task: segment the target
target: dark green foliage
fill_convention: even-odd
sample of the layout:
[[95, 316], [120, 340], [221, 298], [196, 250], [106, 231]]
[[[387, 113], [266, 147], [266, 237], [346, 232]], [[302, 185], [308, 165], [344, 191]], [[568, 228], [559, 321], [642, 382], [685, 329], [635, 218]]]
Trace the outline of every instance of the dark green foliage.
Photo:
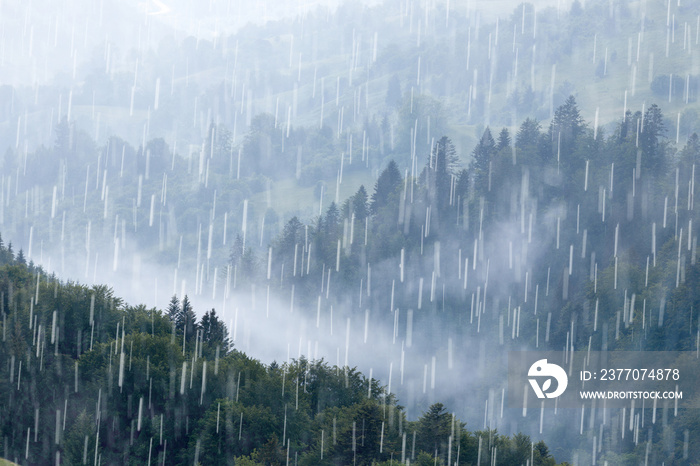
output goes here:
[[499, 133], [497, 147], [496, 146], [497, 151], [501, 151], [507, 149], [511, 147], [511, 139], [510, 134], [507, 128], [503, 128]]
[[356, 220], [361, 221], [366, 219], [369, 213], [368, 195], [363, 185], [361, 185], [357, 192], [352, 199], [352, 211]]
[[639, 143], [643, 154], [642, 165], [643, 169], [651, 170], [657, 173], [662, 173], [666, 168], [666, 144], [665, 137], [666, 129], [661, 110], [656, 104], [652, 104], [645, 112], [643, 122], [643, 130], [639, 136]]
[[[63, 284], [16, 260], [0, 267], [0, 288], [6, 297], [12, 282], [15, 307], [8, 321], [16, 320], [19, 324], [3, 330], [0, 357], [7, 361], [24, 361], [21, 380], [2, 378], [0, 386], [9, 399], [0, 406], [0, 426], [7, 437], [5, 457], [25, 455], [27, 427], [39, 421], [38, 442], [32, 442], [33, 428], [29, 432], [28, 462], [39, 464], [51, 463], [59, 455], [67, 465], [94, 462], [95, 455], [104, 464], [183, 464], [286, 464], [288, 456], [302, 465], [376, 464], [398, 459], [402, 453], [402, 432], [399, 425], [417, 433], [416, 461], [446, 463], [446, 447], [452, 434], [452, 458], [456, 460], [457, 444], [461, 449], [460, 464], [470, 464], [476, 456], [474, 437], [460, 421], [445, 412], [441, 404], [434, 405], [416, 423], [410, 423], [394, 397], [374, 379], [368, 379], [355, 369], [332, 367], [322, 360], [310, 362], [304, 358], [290, 363], [265, 365], [229, 348], [227, 330], [213, 309], [205, 312], [198, 325], [188, 298], [171, 298], [166, 312], [139, 306], [126, 306], [107, 288]], [[28, 324], [29, 296], [33, 296], [37, 272], [40, 276], [38, 305], [32, 307], [39, 322], [46, 322], [56, 308], [59, 315], [57, 352], [47, 351], [37, 358]], [[182, 331], [190, 322], [201, 330], [198, 352], [193, 345], [182, 346], [180, 332], [173, 341], [171, 314]], [[65, 417], [66, 429], [55, 436], [56, 413]], [[520, 437], [500, 437], [501, 442], [518, 446]], [[43, 326], [41, 339], [48, 338], [49, 330]]]
[[472, 162], [469, 169], [473, 172], [475, 190], [480, 195], [484, 195], [491, 190], [491, 178], [493, 166], [493, 159], [496, 153], [496, 144], [492, 136], [489, 128], [487, 127], [484, 132], [472, 153]]
[[650, 88], [654, 95], [662, 99], [670, 101], [682, 101], [695, 102], [697, 99], [698, 84], [700, 80], [699, 76], [693, 75], [682, 76], [676, 75], [658, 75], [651, 81]]
[[173, 295], [168, 305], [167, 310], [167, 314], [174, 326], [181, 311], [180, 302], [176, 295]]
[[451, 414], [446, 411], [444, 405], [440, 403], [436, 403], [430, 407], [428, 411], [418, 420], [417, 425], [418, 438], [417, 449], [427, 452], [437, 452], [442, 457], [448, 445], [448, 439], [453, 431], [453, 419]]
[[202, 338], [204, 342], [208, 343], [210, 348], [220, 348], [222, 356], [229, 351], [230, 342], [228, 336], [228, 332], [223, 321], [222, 322], [216, 314], [215, 308], [205, 313], [200, 322], [200, 326], [202, 333]]
[[549, 127], [548, 136], [551, 146], [552, 158], [557, 161], [564, 160], [568, 160], [578, 139], [583, 133], [585, 129], [585, 123], [579, 112], [574, 96], [569, 96], [566, 100], [564, 104], [557, 108]]
[[458, 160], [455, 147], [447, 136], [443, 136], [437, 143], [432, 155], [433, 159], [429, 167], [433, 169], [434, 176], [429, 176], [433, 181], [435, 190], [434, 194], [438, 209], [443, 212], [451, 202], [451, 189]]
[[524, 120], [519, 129], [516, 138], [516, 148], [523, 153], [520, 157], [523, 163], [528, 163], [535, 164], [539, 162], [540, 152], [539, 154], [542, 136], [540, 132], [542, 127], [538, 121], [530, 118]]
[[377, 214], [382, 208], [391, 206], [397, 204], [397, 200], [398, 191], [402, 184], [402, 177], [394, 160], [391, 160], [385, 169], [380, 174], [375, 185], [374, 191], [371, 197], [371, 201], [370, 208], [372, 213]]
[[196, 315], [186, 294], [182, 301], [180, 309], [175, 321], [176, 327], [179, 333], [184, 335], [187, 341], [193, 340], [195, 338], [196, 332], [199, 328], [197, 321]]

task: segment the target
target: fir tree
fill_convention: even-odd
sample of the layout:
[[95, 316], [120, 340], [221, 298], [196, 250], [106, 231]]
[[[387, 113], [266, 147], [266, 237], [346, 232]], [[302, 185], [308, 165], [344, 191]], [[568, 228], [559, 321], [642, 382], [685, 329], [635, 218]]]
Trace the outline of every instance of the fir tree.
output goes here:
[[167, 314], [171, 321], [171, 322], [175, 323], [180, 313], [181, 309], [179, 300], [176, 295], [173, 295], [168, 305], [167, 310]]
[[644, 155], [642, 163], [643, 167], [651, 170], [657, 173], [661, 173], [665, 168], [665, 140], [666, 128], [661, 110], [656, 104], [652, 104], [645, 112], [643, 122], [643, 127], [639, 137], [643, 155]]
[[355, 220], [363, 220], [367, 217], [369, 213], [368, 200], [368, 196], [366, 190], [362, 184], [352, 199], [352, 211], [355, 216]]
[[452, 184], [452, 180], [458, 159], [456, 154], [456, 150], [452, 142], [447, 136], [443, 136], [437, 143], [434, 151], [435, 159], [434, 157], [435, 187], [437, 197], [438, 209], [442, 211], [449, 205], [450, 197], [450, 191]]
[[203, 335], [203, 341], [218, 346], [224, 350], [224, 354], [228, 351], [229, 345], [228, 333], [225, 325], [219, 318], [216, 313], [215, 309], [212, 308], [211, 311], [206, 311], [201, 320], [200, 325]]
[[483, 195], [490, 190], [490, 176], [492, 169], [493, 158], [496, 152], [496, 145], [489, 128], [487, 126], [479, 142], [474, 149], [472, 153], [472, 162], [470, 168], [473, 174], [474, 178], [475, 189], [479, 195]]
[[566, 166], [572, 166], [576, 169], [582, 161], [571, 160], [571, 156], [574, 152], [574, 148], [578, 139], [583, 133], [586, 127], [585, 123], [577, 107], [574, 96], [569, 96], [563, 105], [557, 108], [549, 128], [548, 135], [551, 151], [548, 158], [556, 164], [562, 164]]
[[507, 128], [503, 128], [499, 134], [497, 146], [496, 148], [499, 152], [506, 148], [510, 148], [511, 144], [511, 138], [509, 132]]
[[186, 294], [182, 301], [180, 310], [176, 322], [176, 328], [184, 335], [187, 340], [194, 338], [198, 326], [195, 312], [194, 311]]
[[515, 144], [517, 157], [516, 161], [519, 160], [530, 166], [536, 166], [541, 164], [543, 160], [542, 153], [540, 149], [542, 140], [541, 127], [540, 123], [536, 119], [527, 118], [521, 125], [516, 136], [516, 140]]
[[370, 208], [371, 212], [376, 214], [380, 208], [389, 204], [392, 198], [402, 184], [402, 177], [394, 160], [391, 160], [387, 166], [382, 172], [378, 178], [371, 199]]

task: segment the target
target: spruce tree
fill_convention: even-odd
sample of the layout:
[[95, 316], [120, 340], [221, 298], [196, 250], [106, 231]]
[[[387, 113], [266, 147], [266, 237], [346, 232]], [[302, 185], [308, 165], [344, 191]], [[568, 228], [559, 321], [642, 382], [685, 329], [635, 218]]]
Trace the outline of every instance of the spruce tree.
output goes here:
[[401, 174], [398, 169], [396, 162], [392, 159], [379, 176], [375, 185], [374, 192], [371, 197], [370, 209], [372, 213], [377, 213], [381, 207], [388, 205], [403, 182]]
[[485, 195], [490, 189], [489, 179], [492, 168], [493, 158], [496, 152], [496, 145], [489, 128], [487, 126], [479, 142], [474, 149], [472, 153], [472, 162], [470, 168], [473, 174], [476, 192], [480, 195]]
[[352, 212], [354, 213], [356, 221], [363, 220], [367, 217], [369, 213], [368, 200], [368, 196], [366, 190], [362, 184], [353, 197], [352, 202]]
[[173, 295], [168, 305], [167, 310], [167, 314], [171, 321], [171, 322], [175, 323], [181, 310], [179, 300], [176, 295]]
[[511, 138], [509, 132], [507, 128], [503, 128], [499, 134], [497, 146], [496, 148], [499, 152], [504, 149], [510, 148], [511, 144]]
[[187, 341], [195, 337], [195, 334], [198, 327], [196, 315], [186, 294], [182, 301], [180, 311], [177, 318], [176, 327], [185, 337]]

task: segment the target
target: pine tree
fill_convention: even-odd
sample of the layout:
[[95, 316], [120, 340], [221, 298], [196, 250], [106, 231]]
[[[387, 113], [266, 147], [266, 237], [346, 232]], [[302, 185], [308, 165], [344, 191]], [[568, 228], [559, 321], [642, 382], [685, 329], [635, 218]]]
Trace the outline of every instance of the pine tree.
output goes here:
[[660, 108], [656, 104], [652, 104], [646, 111], [644, 115], [642, 131], [640, 133], [640, 145], [644, 156], [642, 160], [643, 168], [649, 169], [656, 173], [662, 173], [665, 168], [665, 141], [666, 127], [663, 120], [663, 115]]
[[212, 308], [211, 311], [206, 311], [201, 320], [200, 325], [203, 335], [203, 341], [208, 342], [212, 347], [218, 346], [224, 350], [224, 354], [228, 352], [229, 344], [228, 333], [225, 324], [219, 318], [216, 313], [215, 309]]
[[551, 146], [551, 158], [556, 161], [558, 156], [560, 162], [568, 163], [568, 158], [573, 152], [574, 147], [579, 136], [582, 135], [585, 128], [585, 123], [577, 107], [574, 96], [569, 96], [563, 105], [558, 107], [550, 124], [548, 135]]
[[299, 220], [298, 217], [294, 216], [288, 221], [283, 230], [281, 240], [279, 245], [283, 252], [290, 253], [290, 249], [293, 254], [295, 244], [298, 244], [303, 234], [304, 226]]
[[328, 241], [333, 241], [337, 240], [339, 233], [339, 229], [340, 213], [335, 202], [332, 202], [326, 212], [325, 217], [323, 221], [323, 234]]
[[327, 266], [332, 263], [335, 264], [337, 242], [339, 235], [339, 225], [340, 213], [335, 202], [331, 202], [324, 216], [318, 218], [315, 239], [315, 244], [316, 251], [321, 263]]
[[6, 264], [11, 262], [12, 260], [11, 243], [9, 245], [9, 249], [5, 247], [1, 237], [0, 235], [0, 264]]
[[447, 445], [449, 437], [451, 433], [452, 416], [446, 410], [442, 403], [434, 403], [429, 408], [418, 421], [418, 441], [416, 446], [421, 450], [428, 452], [433, 452], [436, 450], [444, 450]]
[[195, 337], [195, 334], [198, 327], [196, 315], [186, 294], [182, 301], [180, 310], [176, 322], [176, 327], [178, 331], [182, 332], [187, 341]]
[[369, 215], [368, 196], [366, 190], [362, 184], [352, 199], [352, 212], [354, 213], [356, 221], [363, 220]]
[[167, 310], [167, 314], [171, 321], [171, 322], [175, 323], [181, 310], [179, 300], [176, 295], [173, 295], [168, 305]]
[[489, 128], [487, 126], [479, 142], [474, 149], [472, 153], [472, 161], [470, 169], [474, 177], [474, 185], [476, 192], [480, 195], [485, 195], [490, 189], [490, 176], [492, 169], [493, 158], [496, 152], [496, 145]]
[[512, 141], [509, 130], [504, 127], [499, 133], [496, 151], [495, 159], [492, 163], [491, 172], [491, 181], [492, 187], [502, 188], [505, 185], [510, 185], [514, 178], [515, 174], [520, 170], [515, 169], [516, 162], [514, 149], [512, 146]]
[[210, 311], [206, 311], [202, 317], [199, 325], [201, 330], [202, 336], [202, 341], [208, 341], [211, 328], [212, 321], [210, 317]]
[[455, 147], [447, 136], [443, 136], [437, 143], [434, 151], [435, 177], [435, 186], [437, 198], [438, 209], [442, 211], [448, 207], [450, 199], [450, 191], [452, 184], [452, 179], [458, 160]]
[[496, 148], [499, 152], [507, 148], [511, 148], [511, 138], [508, 129], [504, 127], [499, 134], [498, 142]]
[[[693, 133], [688, 139], [686, 145], [681, 152], [680, 157], [681, 164], [684, 164], [684, 169], [692, 171], [692, 166], [695, 165], [697, 171], [700, 167], [697, 166], [700, 161], [700, 138], [697, 133]], [[0, 237], [0, 250], [2, 247], [2, 242]]]
[[681, 176], [681, 181], [684, 185], [688, 185], [694, 173], [700, 170], [700, 137], [694, 132], [688, 139], [686, 145], [680, 152], [678, 162], [679, 173]]
[[372, 213], [377, 213], [379, 209], [389, 204], [403, 182], [402, 177], [394, 160], [391, 160], [387, 166], [379, 176], [375, 185], [374, 192], [371, 197], [370, 209]]
[[455, 191], [456, 195], [460, 197], [463, 201], [469, 196], [470, 176], [468, 170], [462, 169], [457, 176], [457, 183]]
[[542, 137], [540, 123], [535, 119], [527, 118], [521, 125], [516, 136], [516, 140], [515, 144], [518, 160], [532, 166], [539, 166], [542, 162], [542, 152], [540, 149]]

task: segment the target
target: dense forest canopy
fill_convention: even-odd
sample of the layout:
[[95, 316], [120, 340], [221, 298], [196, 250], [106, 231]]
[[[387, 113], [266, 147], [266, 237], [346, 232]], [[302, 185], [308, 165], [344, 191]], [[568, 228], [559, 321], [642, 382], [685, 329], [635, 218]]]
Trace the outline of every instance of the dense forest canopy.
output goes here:
[[291, 459], [298, 464], [389, 464], [400, 459], [422, 464], [473, 464], [479, 458], [488, 462], [494, 454], [514, 465], [532, 458], [540, 465], [556, 464], [545, 443], [521, 434], [510, 437], [494, 430], [472, 431], [441, 403], [435, 403], [417, 421], [409, 421], [394, 395], [376, 379], [368, 378], [353, 368], [332, 366], [322, 360], [301, 359], [265, 365], [233, 348], [226, 328], [212, 308], [198, 320], [187, 298], [173, 297], [165, 310], [127, 305], [107, 287], [64, 283], [24, 260], [21, 251], [15, 257], [10, 245], [0, 247], [0, 299], [4, 310], [0, 352], [7, 367], [0, 383], [7, 397], [1, 409], [4, 456], [19, 463], [106, 464], [286, 464]]

